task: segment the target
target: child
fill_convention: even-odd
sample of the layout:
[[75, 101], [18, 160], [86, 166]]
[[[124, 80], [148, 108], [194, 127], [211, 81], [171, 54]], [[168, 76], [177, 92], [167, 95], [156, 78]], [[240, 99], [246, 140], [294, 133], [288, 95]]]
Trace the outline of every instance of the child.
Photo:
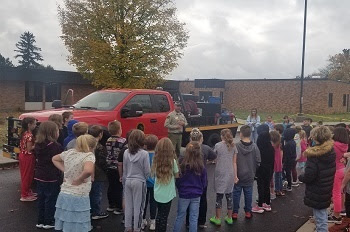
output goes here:
[[93, 180], [90, 194], [91, 214], [93, 220], [96, 220], [108, 217], [109, 215], [106, 213], [101, 211], [101, 207], [102, 193], [104, 187], [104, 183], [107, 179], [106, 175], [107, 167], [106, 156], [107, 158], [107, 150], [100, 142], [102, 138], [103, 134], [103, 130], [100, 126], [94, 125], [89, 130], [89, 134], [93, 136], [98, 142], [95, 151], [95, 165], [94, 180]]
[[109, 205], [106, 211], [112, 212], [117, 215], [122, 214], [123, 210], [122, 211], [123, 187], [121, 180], [120, 182], [120, 177], [118, 170], [118, 158], [121, 151], [125, 145], [126, 139], [121, 137], [122, 131], [121, 123], [116, 120], [108, 123], [108, 130], [111, 135], [111, 137], [107, 140], [106, 144], [107, 152], [107, 165], [108, 163], [107, 175], [109, 184], [107, 194]]
[[175, 182], [175, 178], [179, 178], [179, 173], [174, 146], [169, 138], [161, 138], [157, 144], [155, 151], [155, 155], [153, 160], [152, 169], [152, 173], [155, 177], [154, 193], [154, 197], [157, 203], [156, 230], [160, 232], [167, 232], [167, 221], [168, 217], [171, 207], [171, 202], [176, 196]]
[[48, 229], [54, 228], [54, 218], [55, 206], [58, 195], [60, 190], [61, 178], [61, 172], [56, 168], [52, 162], [52, 157], [63, 152], [63, 148], [57, 141], [58, 136], [59, 132], [58, 126], [54, 122], [49, 121], [41, 123], [36, 137], [36, 141], [34, 150], [37, 161], [35, 168], [35, 174], [34, 178], [37, 182], [38, 204], [38, 222], [36, 225], [37, 228], [41, 228]]
[[296, 167], [297, 165], [297, 161], [301, 156], [301, 144], [300, 133], [302, 129], [300, 126], [299, 126], [294, 127], [294, 128], [296, 132], [295, 137], [294, 135], [294, 139], [296, 146], [296, 158], [294, 162], [293, 161], [292, 172], [292, 187], [298, 187], [299, 185], [298, 176]]
[[337, 127], [334, 131], [334, 137], [333, 135], [334, 145], [334, 149], [336, 156], [336, 171], [334, 179], [334, 183], [333, 187], [332, 196], [334, 207], [333, 215], [329, 216], [328, 222], [337, 224], [341, 224], [342, 220], [340, 214], [342, 210], [343, 203], [342, 198], [341, 185], [344, 178], [344, 174], [345, 168], [343, 157], [344, 153], [346, 153], [348, 149], [349, 139], [348, 133], [346, 129], [341, 127]]
[[274, 158], [275, 156], [274, 163], [274, 185], [275, 189], [274, 189], [276, 196], [285, 196], [285, 193], [281, 190], [283, 190], [282, 177], [282, 165], [283, 153], [281, 149], [281, 135], [276, 131], [272, 131], [270, 132], [271, 140], [274, 150]]
[[264, 123], [269, 126], [269, 130], [271, 131], [274, 130], [275, 123], [274, 122], [272, 119], [272, 117], [273, 116], [269, 115], [268, 114], [266, 122]]
[[57, 124], [59, 131], [59, 136], [57, 140], [58, 143], [63, 147], [65, 137], [64, 136], [62, 128], [63, 122], [63, 120], [62, 115], [56, 114], [52, 114], [54, 115], [50, 115], [48, 120], [53, 122]]
[[66, 111], [62, 113], [63, 124], [62, 125], [62, 130], [64, 138], [64, 140], [67, 136], [68, 138], [68, 122], [72, 120], [73, 118], [73, 112], [71, 111]]
[[74, 137], [67, 145], [65, 148], [65, 150], [67, 150], [75, 148], [76, 142], [76, 138], [78, 138], [80, 136], [88, 133], [88, 124], [83, 122], [78, 122], [73, 125], [72, 130]]
[[291, 126], [289, 121], [289, 117], [290, 116], [286, 115], [283, 117], [283, 121], [282, 126], [283, 124], [283, 129], [285, 130]]
[[57, 199], [55, 217], [55, 230], [61, 230], [64, 232], [75, 231], [86, 232], [91, 230], [90, 207], [89, 193], [91, 189], [91, 177], [94, 173], [94, 169], [95, 157], [93, 153], [97, 144], [97, 140], [91, 135], [83, 135], [77, 138], [75, 149], [71, 149], [53, 157], [52, 160], [55, 166], [64, 173], [64, 181], [61, 186], [61, 190]]
[[[297, 167], [298, 175], [299, 175], [303, 174], [305, 170], [306, 158], [304, 154], [305, 150], [306, 150], [308, 145], [307, 143], [307, 139], [306, 132], [303, 130], [301, 130], [300, 133], [299, 132], [301, 143], [300, 141], [301, 149], [301, 154], [299, 158], [297, 156]], [[299, 182], [300, 184], [300, 181]]]
[[37, 194], [33, 193], [31, 189], [31, 185], [33, 180], [34, 174], [35, 161], [35, 157], [33, 153], [34, 145], [34, 137], [32, 133], [36, 126], [36, 119], [31, 117], [27, 117], [22, 120], [22, 126], [20, 146], [19, 163], [21, 179], [21, 196], [20, 201], [35, 201], [37, 198]]
[[[149, 177], [146, 182], [147, 186], [147, 192], [145, 206], [143, 216], [143, 220], [141, 228], [144, 229], [147, 224], [146, 215], [148, 203], [149, 203], [150, 207], [150, 225], [149, 230], [154, 231], [155, 229], [155, 220], [156, 216], [157, 208], [156, 202], [154, 198], [154, 179], [153, 177]], [[152, 166], [155, 148], [158, 142], [158, 140], [157, 136], [153, 135], [147, 135], [145, 141], [145, 148], [149, 154], [149, 158], [150, 166]]]
[[186, 147], [185, 156], [180, 165], [181, 171], [181, 178], [177, 179], [176, 183], [178, 190], [179, 195], [178, 204], [178, 210], [176, 220], [174, 226], [174, 232], [180, 232], [182, 228], [183, 222], [185, 218], [187, 209], [190, 208], [189, 232], [197, 232], [200, 198], [204, 189], [207, 185], [207, 173], [205, 169], [201, 152], [200, 144], [197, 142], [190, 142]]
[[270, 212], [272, 210], [270, 204], [271, 199], [270, 198], [270, 183], [273, 175], [274, 165], [274, 149], [271, 143], [271, 139], [268, 126], [263, 124], [258, 129], [258, 136], [257, 145], [260, 151], [261, 158], [261, 162], [257, 172], [258, 197], [258, 205], [252, 208], [252, 212], [257, 213], [264, 213], [264, 211]]
[[309, 141], [310, 137], [310, 133], [312, 129], [311, 122], [312, 124], [312, 120], [311, 118], [307, 118], [303, 120], [303, 123], [302, 128], [306, 133], [307, 138]]
[[237, 219], [240, 206], [239, 206], [241, 195], [242, 189], [244, 193], [245, 205], [244, 209], [245, 211], [245, 216], [248, 220], [252, 217], [251, 213], [252, 207], [252, 201], [253, 187], [256, 170], [259, 166], [261, 161], [260, 152], [256, 144], [250, 140], [251, 130], [249, 126], [246, 125], [241, 127], [240, 132], [240, 141], [236, 145], [238, 151], [237, 156], [237, 174], [238, 182], [234, 184], [233, 195], [233, 200], [234, 208], [232, 216], [233, 219]]
[[296, 133], [295, 129], [289, 128], [284, 131], [284, 136], [283, 157], [283, 166], [288, 184], [286, 190], [290, 192], [291, 190], [292, 192], [292, 171], [296, 158], [296, 144], [294, 140], [295, 135]]
[[[196, 142], [200, 143], [203, 161], [203, 162], [206, 169], [207, 161], [212, 161], [216, 159], [217, 157], [216, 153], [214, 152], [212, 148], [207, 145], [203, 144], [203, 135], [199, 129], [197, 128], [193, 128], [190, 134], [190, 141]], [[200, 199], [198, 226], [199, 228], [203, 229], [207, 228], [206, 224], [207, 204], [207, 186], [203, 189], [203, 193]], [[186, 225], [189, 225], [189, 208], [187, 211], [186, 221]]]
[[315, 141], [316, 146], [308, 148], [305, 152], [307, 159], [305, 173], [298, 178], [306, 184], [304, 204], [312, 208], [316, 226], [316, 231], [328, 231], [327, 218], [327, 209], [330, 205], [332, 196], [332, 191], [335, 173], [336, 171], [336, 161], [335, 163], [336, 156], [333, 147], [333, 142], [331, 139], [331, 132], [326, 126], [322, 126], [313, 129], [310, 134], [312, 140]]
[[68, 136], [65, 137], [63, 147], [66, 148], [67, 144], [72, 140], [75, 138], [76, 138], [73, 133], [73, 128], [74, 124], [78, 123], [78, 121], [73, 119], [71, 120], [67, 123], [67, 132]]
[[260, 117], [257, 112], [257, 110], [258, 109], [254, 108], [251, 110], [251, 114], [248, 117], [246, 121], [246, 125], [250, 126], [251, 128], [252, 133], [251, 134], [251, 140], [255, 143], [256, 143], [258, 135], [257, 134], [257, 127], [260, 126]]
[[128, 149], [125, 151], [123, 161], [123, 176], [125, 180], [125, 192], [124, 190], [125, 198], [125, 225], [126, 231], [141, 231], [141, 226], [143, 213], [147, 188], [146, 187], [146, 179], [150, 176], [150, 172], [149, 156], [147, 151], [143, 150], [145, 137], [144, 133], [140, 130], [133, 130], [129, 138], [128, 145]]
[[217, 154], [217, 162], [215, 170], [215, 175], [214, 179], [215, 181], [214, 187], [216, 192], [216, 215], [211, 218], [210, 222], [218, 226], [222, 225], [221, 224], [221, 215], [222, 201], [224, 194], [227, 201], [227, 208], [228, 212], [225, 218], [227, 224], [233, 224], [232, 215], [232, 206], [233, 202], [232, 195], [234, 183], [238, 176], [234, 174], [238, 170], [234, 167], [236, 163], [237, 153], [237, 149], [233, 141], [233, 136], [231, 130], [227, 129], [223, 129], [221, 132], [221, 140], [223, 141], [216, 144], [214, 150]]

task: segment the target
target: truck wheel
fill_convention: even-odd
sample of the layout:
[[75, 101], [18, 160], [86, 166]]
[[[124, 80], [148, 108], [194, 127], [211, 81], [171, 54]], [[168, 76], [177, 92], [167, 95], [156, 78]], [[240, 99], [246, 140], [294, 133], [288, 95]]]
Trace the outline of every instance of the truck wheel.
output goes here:
[[215, 133], [210, 134], [210, 135], [206, 141], [206, 144], [211, 147], [214, 147], [216, 143], [220, 142], [221, 140], [221, 136], [217, 133], [213, 132]]

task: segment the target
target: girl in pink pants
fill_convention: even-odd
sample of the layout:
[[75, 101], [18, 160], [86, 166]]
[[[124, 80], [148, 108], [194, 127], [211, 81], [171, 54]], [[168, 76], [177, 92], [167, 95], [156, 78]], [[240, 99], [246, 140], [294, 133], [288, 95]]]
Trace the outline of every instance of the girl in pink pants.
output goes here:
[[345, 167], [343, 155], [347, 152], [349, 140], [349, 137], [347, 132], [345, 128], [341, 127], [337, 127], [339, 128], [335, 128], [333, 140], [334, 140], [334, 148], [336, 155], [336, 171], [334, 179], [333, 192], [332, 194], [334, 206], [334, 212], [332, 216], [329, 216], [329, 221], [338, 224], [342, 223], [341, 222], [341, 218], [340, 214], [342, 210], [343, 206], [341, 187], [344, 176]]

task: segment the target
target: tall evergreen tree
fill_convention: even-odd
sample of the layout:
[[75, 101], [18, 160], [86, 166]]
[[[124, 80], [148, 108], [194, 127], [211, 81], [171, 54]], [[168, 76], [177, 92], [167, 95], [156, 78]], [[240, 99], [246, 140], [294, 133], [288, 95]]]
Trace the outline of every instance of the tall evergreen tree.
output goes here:
[[0, 52], [0, 67], [14, 67], [14, 66], [10, 59], [8, 58], [3, 57]]
[[36, 61], [43, 61], [42, 55], [40, 54], [41, 48], [40, 48], [35, 45], [36, 39], [35, 41], [35, 36], [30, 32], [28, 31], [23, 33], [20, 37], [20, 41], [16, 44], [17, 49], [13, 51], [19, 53], [14, 57], [16, 58], [20, 58], [19, 63], [19, 67], [30, 68], [36, 68], [40, 67], [40, 64]]

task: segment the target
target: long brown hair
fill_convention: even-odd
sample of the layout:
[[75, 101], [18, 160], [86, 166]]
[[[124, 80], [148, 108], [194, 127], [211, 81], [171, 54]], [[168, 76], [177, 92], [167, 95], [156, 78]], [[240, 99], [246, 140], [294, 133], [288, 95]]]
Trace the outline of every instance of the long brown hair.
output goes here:
[[203, 158], [201, 152], [201, 148], [199, 143], [197, 142], [191, 141], [186, 147], [185, 155], [180, 165], [182, 174], [183, 173], [185, 173], [188, 168], [196, 173], [196, 175], [201, 175], [203, 171], [204, 167]]
[[58, 137], [58, 126], [55, 122], [51, 121], [45, 121], [47, 122], [42, 122], [39, 127], [38, 132], [36, 136], [36, 143], [43, 143], [46, 141], [52, 142], [56, 142]]
[[27, 117], [23, 119], [21, 123], [21, 138], [22, 138], [25, 132], [29, 130], [29, 124], [31, 124], [35, 123], [36, 119], [33, 117]]
[[130, 154], [135, 155], [138, 151], [144, 147], [145, 136], [143, 132], [140, 130], [136, 129], [131, 132], [131, 133], [128, 140], [128, 147]]
[[275, 147], [279, 146], [281, 142], [281, 137], [278, 131], [271, 131], [270, 133], [271, 141]]
[[158, 184], [167, 185], [173, 176], [173, 170], [174, 162], [176, 162], [176, 155], [174, 147], [170, 139], [168, 138], [163, 138], [161, 139], [160, 139], [155, 149], [155, 154], [153, 159], [152, 170], [152, 174], [156, 176]]
[[231, 130], [229, 129], [223, 129], [221, 132], [221, 136], [226, 145], [227, 145], [228, 149], [229, 150], [231, 151], [235, 145], [233, 140], [233, 136]]
[[50, 115], [48, 120], [53, 122], [57, 124], [58, 128], [61, 129], [63, 124], [63, 119], [62, 115], [57, 114], [53, 114], [51, 115]]

